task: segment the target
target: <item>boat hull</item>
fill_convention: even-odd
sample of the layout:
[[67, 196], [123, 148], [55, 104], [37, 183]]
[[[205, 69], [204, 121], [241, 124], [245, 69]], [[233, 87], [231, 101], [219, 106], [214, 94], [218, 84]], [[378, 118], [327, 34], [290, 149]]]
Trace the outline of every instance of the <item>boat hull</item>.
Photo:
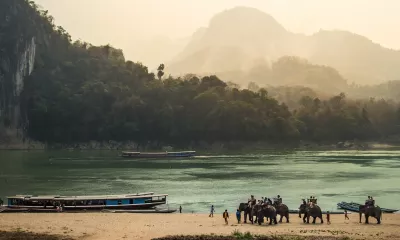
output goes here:
[[139, 152], [122, 152], [122, 153], [121, 157], [128, 158], [136, 158], [138, 159], [145, 158], [187, 158], [193, 157], [197, 154], [196, 153], [195, 151], [185, 151], [183, 152], [163, 152], [153, 153], [149, 153], [143, 152], [145, 153]]
[[30, 211], [58, 211], [60, 206], [62, 206], [62, 211], [96, 211], [108, 209], [111, 210], [131, 210], [152, 209], [159, 205], [163, 205], [167, 203], [167, 194], [156, 195], [152, 192], [148, 193], [144, 193], [120, 195], [110, 195], [88, 196], [43, 196], [21, 195], [10, 197], [8, 197], [8, 202], [7, 209], [22, 209]]
[[[355, 212], [359, 212], [359, 206], [361, 206], [361, 204], [356, 203], [352, 202], [348, 203], [349, 202], [341, 202], [337, 204], [338, 208], [343, 209], [349, 211]], [[393, 213], [399, 211], [394, 209], [381, 208], [382, 212], [385, 213]]]

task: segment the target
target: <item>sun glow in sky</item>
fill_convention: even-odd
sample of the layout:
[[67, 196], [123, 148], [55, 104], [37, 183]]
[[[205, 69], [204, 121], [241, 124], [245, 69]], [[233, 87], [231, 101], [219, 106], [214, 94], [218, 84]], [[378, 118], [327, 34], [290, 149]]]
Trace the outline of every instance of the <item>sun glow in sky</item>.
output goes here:
[[200, 27], [206, 27], [211, 17], [217, 13], [236, 6], [247, 6], [257, 8], [271, 15], [289, 31], [300, 33], [311, 34], [321, 29], [330, 30], [347, 30], [367, 37], [373, 41], [389, 48], [400, 49], [400, 0], [394, 0], [112, 0], [34, 0], [38, 4], [48, 10], [55, 18], [56, 24], [62, 26], [72, 35], [73, 39], [81, 39], [97, 45], [109, 43], [126, 51], [134, 53], [148, 40], [161, 35], [167, 39], [176, 39], [190, 37], [194, 31]]

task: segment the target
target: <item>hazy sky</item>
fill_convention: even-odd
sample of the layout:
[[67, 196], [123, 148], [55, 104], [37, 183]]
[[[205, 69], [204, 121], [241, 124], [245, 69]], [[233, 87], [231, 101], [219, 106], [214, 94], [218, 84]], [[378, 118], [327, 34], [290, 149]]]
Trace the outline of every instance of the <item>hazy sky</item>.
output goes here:
[[35, 0], [39, 5], [48, 10], [55, 18], [57, 25], [62, 25], [75, 39], [79, 38], [95, 44], [101, 44], [110, 43], [115, 46], [123, 49], [141, 40], [151, 38], [157, 35], [164, 35], [173, 39], [190, 36], [198, 27], [207, 26], [208, 22], [213, 15], [224, 10], [237, 6], [248, 6], [257, 8], [270, 14], [289, 31], [310, 34], [321, 29], [331, 30], [335, 29], [348, 30], [367, 37], [384, 46], [400, 50], [400, 0], [112, 0]]

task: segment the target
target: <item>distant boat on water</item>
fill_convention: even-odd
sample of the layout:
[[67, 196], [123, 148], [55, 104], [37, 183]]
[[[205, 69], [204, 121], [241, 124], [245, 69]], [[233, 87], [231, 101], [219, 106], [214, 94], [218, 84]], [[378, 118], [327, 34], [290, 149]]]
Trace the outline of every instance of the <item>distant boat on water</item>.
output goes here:
[[121, 157], [128, 158], [186, 158], [193, 157], [196, 155], [196, 151], [182, 151], [178, 152], [122, 152]]
[[7, 197], [7, 204], [3, 210], [4, 212], [9, 211], [45, 211], [54, 212], [59, 207], [61, 207], [63, 211], [99, 210], [103, 210], [107, 209], [112, 210], [132, 210], [155, 209], [156, 206], [166, 204], [168, 194], [154, 194], [152, 191], [147, 193], [143, 193], [120, 195], [109, 195], [87, 196], [43, 196], [19, 195]]
[[[357, 203], [351, 202], [345, 202], [343, 201], [337, 204], [338, 208], [354, 212], [359, 212], [359, 207], [362, 205]], [[399, 210], [393, 209], [381, 208], [382, 212], [387, 213], [393, 213], [398, 211]]]

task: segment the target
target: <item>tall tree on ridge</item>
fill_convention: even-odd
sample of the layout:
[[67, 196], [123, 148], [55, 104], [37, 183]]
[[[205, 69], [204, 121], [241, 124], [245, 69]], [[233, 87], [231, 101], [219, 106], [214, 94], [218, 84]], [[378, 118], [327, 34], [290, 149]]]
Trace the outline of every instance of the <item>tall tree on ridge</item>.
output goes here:
[[160, 64], [157, 70], [158, 71], [157, 75], [160, 81], [161, 81], [161, 79], [164, 74], [164, 68], [165, 68], [164, 64]]

